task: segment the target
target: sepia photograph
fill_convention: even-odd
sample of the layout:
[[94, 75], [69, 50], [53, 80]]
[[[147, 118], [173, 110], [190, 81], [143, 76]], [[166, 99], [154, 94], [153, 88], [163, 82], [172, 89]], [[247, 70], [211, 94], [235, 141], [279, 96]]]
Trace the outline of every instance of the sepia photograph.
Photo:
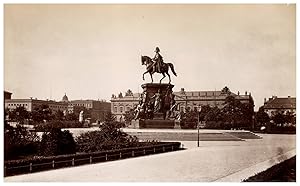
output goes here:
[[3, 183], [43, 182], [129, 182], [205, 182], [223, 183], [228, 182], [296, 182], [296, 3], [282, 3], [265, 4], [213, 3], [99, 3], [89, 4], [71, 3], [67, 4], [7, 3], [3, 4], [3, 137]]

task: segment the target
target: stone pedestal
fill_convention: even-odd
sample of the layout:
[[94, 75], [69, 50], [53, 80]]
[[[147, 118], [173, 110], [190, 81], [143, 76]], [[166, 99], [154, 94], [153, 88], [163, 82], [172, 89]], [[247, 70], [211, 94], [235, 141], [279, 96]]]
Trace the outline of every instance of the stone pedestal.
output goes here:
[[149, 98], [154, 96], [158, 91], [159, 89], [160, 91], [162, 96], [164, 96], [168, 93], [171, 93], [172, 92], [172, 88], [175, 86], [171, 84], [150, 83], [144, 83], [146, 84], [142, 84], [142, 86], [140, 87], [142, 87], [144, 92], [147, 92], [147, 100], [149, 100]]
[[[152, 105], [152, 107], [153, 107], [155, 102], [155, 97], [158, 92], [160, 92], [161, 104], [161, 108], [158, 112], [154, 112], [153, 114], [153, 118], [150, 119], [154, 119], [157, 120], [161, 119], [165, 119], [166, 113], [170, 108], [170, 103], [172, 95], [172, 88], [175, 86], [171, 84], [150, 83], [145, 83], [147, 84], [142, 84], [143, 91], [146, 95], [145, 101], [145, 105], [149, 106]], [[152, 109], [152, 111], [155, 109], [153, 108]]]
[[179, 120], [174, 120], [174, 129], [181, 129], [180, 122]]
[[154, 113], [153, 120], [164, 120], [165, 118], [164, 117], [164, 113]]
[[153, 120], [147, 119], [149, 120], [143, 120], [142, 124], [141, 122], [140, 124], [140, 128], [148, 128], [165, 129], [174, 129], [174, 120]]
[[[143, 108], [144, 112], [144, 117], [140, 118], [139, 124], [139, 128], [174, 128], [174, 120], [170, 120], [166, 119], [166, 113], [170, 111], [171, 103], [174, 103], [174, 96], [172, 93], [172, 88], [175, 86], [171, 84], [150, 83], [146, 83], [142, 85], [143, 91], [143, 93], [141, 97], [140, 106]], [[136, 121], [133, 122], [136, 128], [137, 126]]]
[[129, 124], [128, 128], [132, 128], [136, 129], [140, 128], [140, 120], [132, 120], [130, 126]]

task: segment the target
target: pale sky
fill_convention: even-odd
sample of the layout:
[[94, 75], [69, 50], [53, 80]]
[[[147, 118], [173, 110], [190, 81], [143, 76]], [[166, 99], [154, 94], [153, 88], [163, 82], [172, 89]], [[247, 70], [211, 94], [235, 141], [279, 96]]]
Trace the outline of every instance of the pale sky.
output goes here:
[[[275, 95], [279, 97], [296, 96], [296, 5], [274, 5], [270, 4], [250, 5], [181, 5], [33, 5], [20, 5], [14, 4], [4, 6], [4, 89], [13, 93], [13, 98], [27, 98], [50, 99], [61, 100], [65, 92], [70, 100], [79, 99], [103, 99], [110, 100], [111, 95], [130, 89], [134, 92], [142, 92], [141, 84], [150, 82], [150, 76], [146, 75], [146, 82], [141, 79], [146, 67], [141, 65], [140, 55], [154, 56], [154, 50], [157, 45], [160, 49], [165, 62], [172, 62], [179, 77], [171, 76], [174, 91], [179, 91], [183, 86], [187, 91], [198, 90], [220, 90], [227, 85], [233, 93], [250, 91], [255, 101], [256, 109], [263, 104], [263, 99]], [[154, 79], [157, 83], [161, 77], [161, 74], [155, 74]]]

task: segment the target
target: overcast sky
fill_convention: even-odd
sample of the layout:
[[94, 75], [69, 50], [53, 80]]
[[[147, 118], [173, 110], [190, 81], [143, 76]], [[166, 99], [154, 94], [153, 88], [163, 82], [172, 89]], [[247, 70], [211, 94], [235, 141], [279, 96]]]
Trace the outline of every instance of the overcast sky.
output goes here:
[[[172, 82], [175, 86], [173, 91], [179, 91], [181, 87], [187, 90], [220, 90], [227, 85], [233, 93], [250, 91], [255, 101], [256, 109], [263, 104], [263, 99], [275, 95], [279, 97], [296, 96], [296, 34], [295, 30], [296, 12], [294, 5], [173, 5], [20, 5], [14, 4], [4, 6], [4, 89], [13, 93], [13, 98], [27, 98], [50, 99], [61, 100], [65, 92], [70, 100], [79, 99], [110, 99], [111, 95], [130, 89], [134, 92], [141, 92], [141, 83], [150, 82], [150, 77], [146, 74], [146, 82], [141, 79], [146, 67], [141, 65], [140, 55], [154, 56], [154, 50], [156, 46], [160, 47], [165, 62], [172, 62], [179, 77], [172, 76]], [[153, 77], [157, 83], [162, 75], [157, 74]]]

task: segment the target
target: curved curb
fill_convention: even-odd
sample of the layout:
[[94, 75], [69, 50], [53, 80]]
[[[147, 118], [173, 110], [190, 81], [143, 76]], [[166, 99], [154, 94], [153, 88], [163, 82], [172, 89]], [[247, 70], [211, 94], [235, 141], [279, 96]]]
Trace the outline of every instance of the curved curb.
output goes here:
[[284, 161], [291, 158], [296, 155], [296, 149], [294, 149], [285, 153], [274, 157], [270, 159], [254, 165], [239, 171], [218, 179], [213, 181], [217, 182], [241, 182], [246, 179], [256, 174], [264, 171], [271, 167]]

